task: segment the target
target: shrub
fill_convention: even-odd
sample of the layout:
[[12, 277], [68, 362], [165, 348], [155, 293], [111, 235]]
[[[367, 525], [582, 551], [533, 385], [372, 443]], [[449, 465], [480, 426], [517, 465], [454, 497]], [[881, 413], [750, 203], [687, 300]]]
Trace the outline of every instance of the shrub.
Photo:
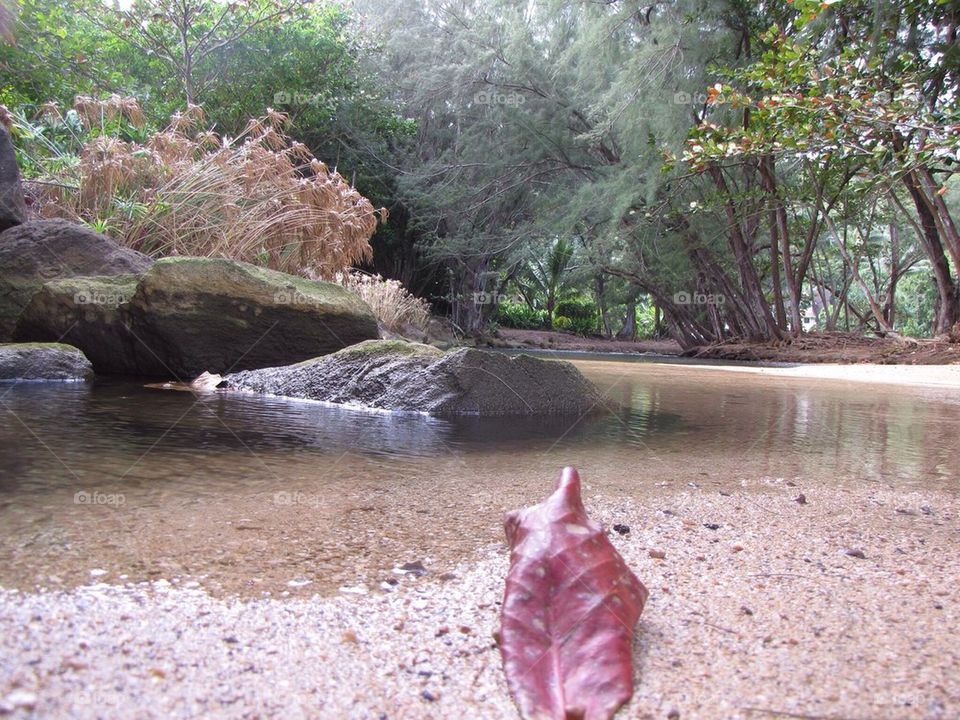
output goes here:
[[532, 309], [525, 303], [504, 302], [497, 305], [494, 320], [499, 326], [520, 329], [543, 329], [546, 324], [545, 312]]
[[400, 334], [410, 325], [425, 332], [430, 316], [430, 306], [425, 300], [418, 298], [405, 289], [399, 281], [385, 279], [378, 275], [371, 275], [356, 271], [334, 274], [334, 281], [358, 295], [371, 307], [379, 323], [392, 332]]
[[127, 246], [155, 255], [189, 255], [230, 257], [309, 277], [328, 278], [373, 254], [369, 242], [379, 220], [386, 221], [386, 209], [378, 210], [341, 177], [284, 133], [289, 121], [287, 115], [270, 109], [264, 117], [251, 120], [240, 137], [229, 139], [203, 129], [204, 113], [195, 105], [171, 117], [169, 127], [151, 134], [126, 131], [143, 125], [143, 115], [134, 99], [114, 96], [104, 102], [78, 96], [73, 110], [62, 116], [54, 103], [44, 106], [44, 126], [34, 126], [21, 117], [17, 133], [37, 143], [46, 140], [45, 130], [71, 128], [80, 120], [85, 135], [76, 155], [58, 153], [56, 144], [45, 142], [48, 155], [40, 160], [40, 177], [31, 186], [40, 215], [63, 216], [100, 228]]
[[590, 318], [575, 318], [562, 315], [554, 317], [553, 326], [555, 330], [560, 330], [574, 333], [580, 335], [589, 335], [596, 332], [596, 319], [592, 317]]
[[589, 320], [594, 323], [598, 315], [599, 311], [595, 302], [588, 298], [574, 298], [558, 302], [554, 311], [555, 316], [561, 316], [572, 319], [585, 320]]
[[553, 329], [559, 331], [573, 332], [573, 322], [570, 318], [563, 316], [558, 316], [553, 318]]

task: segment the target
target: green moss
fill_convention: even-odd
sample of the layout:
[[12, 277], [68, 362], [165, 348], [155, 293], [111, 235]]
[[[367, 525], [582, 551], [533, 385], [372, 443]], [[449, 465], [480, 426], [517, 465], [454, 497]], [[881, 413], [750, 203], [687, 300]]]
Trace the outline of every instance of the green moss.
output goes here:
[[373, 318], [372, 310], [360, 298], [337, 284], [323, 281], [315, 281], [246, 263], [241, 261], [219, 258], [185, 257], [169, 257], [158, 260], [145, 275], [145, 284], [151, 290], [174, 288], [187, 288], [213, 295], [235, 296], [238, 287], [257, 288], [264, 301], [271, 301], [279, 304], [302, 305], [313, 304], [341, 309]]
[[17, 352], [22, 351], [41, 350], [43, 349], [54, 350], [62, 352], [81, 353], [79, 349], [71, 345], [60, 343], [27, 342], [23, 343], [0, 343], [0, 350], [11, 350]]
[[374, 357], [391, 354], [409, 357], [416, 356], [439, 357], [443, 355], [443, 351], [430, 345], [400, 340], [369, 340], [348, 347], [338, 351], [335, 355], [346, 356], [364, 355]]

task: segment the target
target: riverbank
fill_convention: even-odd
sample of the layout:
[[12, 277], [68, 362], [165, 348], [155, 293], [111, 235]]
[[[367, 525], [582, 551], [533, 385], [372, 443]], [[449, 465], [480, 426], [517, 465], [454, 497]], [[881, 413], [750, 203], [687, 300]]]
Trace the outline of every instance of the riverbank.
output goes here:
[[960, 364], [960, 343], [942, 338], [928, 339], [867, 337], [851, 333], [813, 333], [779, 342], [757, 342], [734, 340], [684, 351], [674, 340], [609, 340], [597, 337], [584, 337], [564, 332], [500, 329], [491, 337], [484, 339], [484, 343], [494, 347], [519, 350], [530, 349], [600, 353], [651, 354], [719, 361], [737, 362], [831, 364], [937, 365]]
[[[952, 718], [960, 712], [960, 607], [952, 581], [960, 570], [955, 548], [959, 504], [954, 493], [925, 489], [897, 489], [877, 482], [838, 489], [798, 480], [742, 480], [737, 490], [690, 486], [643, 503], [586, 490], [587, 510], [606, 527], [629, 525], [629, 534], [610, 533], [612, 541], [651, 592], [635, 644], [636, 690], [632, 703], [618, 717], [665, 718]], [[308, 717], [407, 718], [465, 716], [491, 718], [518, 718], [507, 694], [494, 639], [507, 560], [504, 544], [481, 548], [449, 574], [401, 575], [389, 590], [295, 599], [213, 598], [196, 582], [187, 587], [165, 580], [125, 587], [97, 584], [60, 593], [0, 592], [0, 706], [13, 717], [103, 717], [175, 718]]]
[[883, 338], [836, 332], [832, 333], [812, 333], [778, 342], [756, 342], [735, 340], [695, 349], [684, 353], [686, 356], [699, 359], [796, 363], [808, 363], [933, 365], [954, 364], [960, 363], [960, 338]]

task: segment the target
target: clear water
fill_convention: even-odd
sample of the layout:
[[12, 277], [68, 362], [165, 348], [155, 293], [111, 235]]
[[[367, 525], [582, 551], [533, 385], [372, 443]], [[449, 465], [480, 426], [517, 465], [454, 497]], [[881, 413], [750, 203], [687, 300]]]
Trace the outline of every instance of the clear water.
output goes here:
[[212, 591], [243, 594], [324, 592], [361, 583], [375, 588], [395, 565], [421, 558], [439, 570], [500, 539], [503, 512], [539, 500], [564, 464], [579, 467], [588, 493], [650, 498], [685, 487], [761, 487], [768, 482], [864, 483], [956, 489], [960, 470], [956, 441], [960, 427], [960, 391], [776, 378], [719, 371], [701, 366], [583, 358], [575, 364], [604, 391], [605, 404], [587, 417], [521, 419], [441, 418], [352, 410], [316, 403], [232, 393], [205, 395], [151, 389], [126, 381], [100, 380], [92, 384], [0, 384], [0, 585], [20, 587], [65, 587], [97, 579], [113, 582], [177, 577], [198, 579]]

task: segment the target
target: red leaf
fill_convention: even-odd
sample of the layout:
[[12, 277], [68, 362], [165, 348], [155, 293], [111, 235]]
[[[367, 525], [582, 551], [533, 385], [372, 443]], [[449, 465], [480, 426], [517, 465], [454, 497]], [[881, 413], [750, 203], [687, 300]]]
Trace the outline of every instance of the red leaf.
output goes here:
[[610, 718], [632, 696], [632, 633], [648, 596], [645, 586], [632, 574], [599, 525], [588, 518], [580, 496], [580, 480], [576, 469], [564, 468], [554, 493], [539, 505], [507, 514], [504, 528], [512, 551], [501, 616], [501, 649], [508, 686], [524, 717], [533, 718], [601, 720]]

